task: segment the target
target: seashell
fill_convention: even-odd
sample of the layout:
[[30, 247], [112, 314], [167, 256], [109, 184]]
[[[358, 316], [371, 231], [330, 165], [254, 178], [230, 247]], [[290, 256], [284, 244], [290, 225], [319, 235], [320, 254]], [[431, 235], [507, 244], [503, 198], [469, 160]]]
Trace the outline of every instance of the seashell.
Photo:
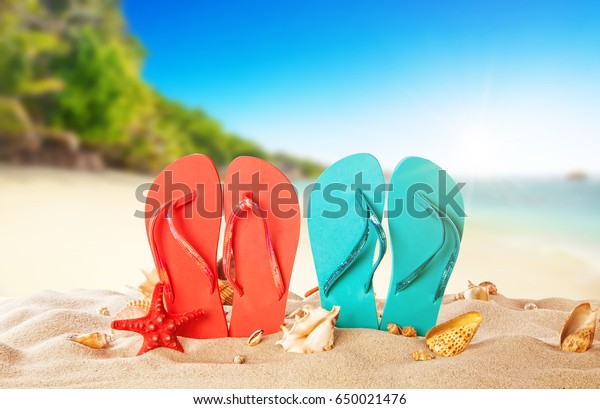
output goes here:
[[588, 302], [576, 306], [565, 322], [561, 331], [560, 338], [560, 349], [572, 352], [584, 352], [591, 347], [594, 339], [598, 309], [592, 309], [591, 304]]
[[110, 316], [110, 313], [108, 308], [104, 306], [98, 309], [97, 308], [97, 313], [101, 315], [108, 316]]
[[480, 313], [472, 311], [462, 315], [436, 326], [428, 331], [425, 336], [426, 342], [430, 350], [439, 355], [445, 357], [450, 357], [461, 353], [468, 345], [477, 331], [483, 319]]
[[487, 281], [479, 283], [481, 284], [478, 286], [487, 288], [489, 296], [490, 295], [496, 295], [497, 293], [497, 289], [496, 285], [488, 281]]
[[145, 311], [141, 308], [137, 306], [126, 306], [125, 308], [115, 315], [113, 321], [124, 320], [139, 318], [143, 317], [148, 314], [148, 311]]
[[313, 294], [319, 291], [319, 287], [317, 286], [309, 290], [304, 294], [304, 298], [307, 298]]
[[140, 309], [146, 313], [150, 310], [151, 304], [150, 300], [144, 299], [136, 299], [129, 301], [126, 305], [126, 306], [131, 307], [136, 307]]
[[533, 303], [528, 303], [524, 305], [523, 309], [526, 310], [533, 310], [538, 309], [537, 305]]
[[419, 350], [412, 352], [412, 356], [415, 361], [424, 361], [431, 360], [435, 358], [434, 355], [431, 354], [423, 350]]
[[389, 333], [396, 335], [400, 335], [401, 333], [401, 327], [400, 327], [396, 324], [389, 322], [387, 325], [387, 329]]
[[218, 282], [221, 301], [223, 305], [232, 305], [233, 299], [234, 289], [232, 285], [226, 280], [223, 280], [219, 279]]
[[143, 269], [142, 272], [145, 277], [145, 281], [137, 287], [138, 289], [146, 299], [151, 299], [153, 291], [155, 286], [160, 280], [159, 276], [156, 269], [153, 269], [150, 273], [146, 273]]
[[258, 330], [251, 334], [247, 341], [247, 345], [251, 346], [255, 346], [259, 344], [261, 341], [264, 331], [265, 330]]
[[416, 331], [413, 327], [409, 326], [407, 326], [403, 328], [393, 323], [388, 323], [387, 328], [388, 328], [388, 332], [393, 334], [396, 335], [402, 335], [406, 337], [415, 337], [417, 336]]
[[288, 318], [294, 318], [297, 316], [302, 317], [304, 314], [303, 307], [300, 307], [296, 309], [289, 314], [288, 313]]
[[464, 299], [471, 299], [478, 300], [489, 301], [489, 297], [487, 288], [486, 287], [478, 286], [473, 286], [462, 292]]
[[233, 362], [233, 363], [238, 364], [243, 364], [247, 361], [246, 360], [245, 356], [239, 355], [238, 355], [234, 357]]
[[417, 335], [415, 328], [414, 328], [410, 326], [406, 326], [401, 330], [401, 334], [406, 337], [416, 337]]
[[327, 351], [333, 348], [334, 342], [334, 327], [340, 312], [340, 306], [334, 306], [331, 311], [318, 307], [307, 305], [302, 308], [304, 314], [301, 318], [296, 314], [296, 321], [290, 329], [282, 325], [283, 338], [275, 343], [283, 346], [285, 352], [306, 353], [311, 353]]
[[107, 348], [112, 340], [112, 336], [105, 334], [97, 332], [93, 332], [88, 334], [76, 335], [70, 337], [70, 341], [76, 342], [91, 348], [98, 349]]

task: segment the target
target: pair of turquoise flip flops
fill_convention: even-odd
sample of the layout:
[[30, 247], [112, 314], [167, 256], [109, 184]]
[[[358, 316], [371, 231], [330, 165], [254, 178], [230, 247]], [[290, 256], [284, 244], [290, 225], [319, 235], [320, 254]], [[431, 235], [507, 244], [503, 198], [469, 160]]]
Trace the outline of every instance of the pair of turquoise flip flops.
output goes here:
[[[330, 166], [318, 179], [310, 193], [308, 223], [312, 251], [317, 274], [322, 306], [329, 309], [336, 305], [341, 306], [338, 327], [386, 329], [388, 323], [414, 327], [419, 335], [423, 335], [435, 325], [445, 289], [458, 255], [464, 224], [464, 206], [459, 186], [439, 166], [424, 158], [408, 157], [399, 163], [387, 186], [379, 163], [373, 155], [361, 153], [347, 157]], [[387, 198], [386, 216], [389, 226], [391, 251], [393, 255], [391, 279], [381, 323], [378, 319], [372, 282], [373, 276], [389, 245], [382, 224], [386, 194]]]

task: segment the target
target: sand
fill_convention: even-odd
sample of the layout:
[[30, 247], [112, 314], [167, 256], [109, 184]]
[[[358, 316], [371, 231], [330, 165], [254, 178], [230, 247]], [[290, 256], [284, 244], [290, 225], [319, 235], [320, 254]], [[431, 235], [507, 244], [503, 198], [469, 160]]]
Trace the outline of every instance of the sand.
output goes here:
[[[144, 208], [135, 195], [137, 187], [152, 180], [151, 176], [109, 171], [96, 173], [29, 167], [17, 167], [0, 164], [0, 273], [0, 296], [20, 296], [46, 289], [65, 291], [82, 288], [124, 291], [126, 284], [135, 286], [140, 278], [139, 269], [152, 269], [153, 263], [146, 237], [144, 219], [134, 217], [134, 213]], [[460, 292], [466, 287], [466, 281], [493, 281], [503, 294], [512, 297], [544, 298], [559, 295], [568, 299], [600, 298], [600, 265], [578, 253], [573, 245], [565, 247], [560, 238], [532, 231], [517, 231], [510, 227], [500, 230], [473, 216], [467, 220], [459, 258], [447, 288], [448, 292]], [[312, 257], [306, 220], [303, 219], [300, 241], [290, 289], [300, 295], [317, 284]], [[392, 254], [391, 249], [384, 258], [374, 278], [374, 288], [379, 298], [385, 297], [388, 288]]]
[[[141, 345], [141, 337], [135, 333], [118, 332], [110, 348], [103, 350], [94, 350], [69, 341], [69, 336], [81, 332], [109, 331], [111, 318], [96, 314], [96, 308], [106, 306], [113, 312], [118, 311], [133, 296], [105, 290], [80, 290], [66, 293], [43, 291], [29, 296], [0, 299], [0, 386], [4, 388], [338, 388], [600, 388], [600, 347], [597, 333], [595, 345], [585, 353], [571, 353], [558, 350], [558, 332], [569, 312], [579, 302], [560, 298], [536, 300], [510, 299], [500, 295], [492, 296], [492, 301], [460, 300], [442, 306], [439, 321], [444, 321], [471, 310], [479, 311], [484, 317], [483, 323], [472, 342], [462, 354], [449, 358], [438, 358], [425, 362], [413, 362], [411, 351], [426, 348], [424, 338], [406, 338], [381, 331], [361, 329], [336, 329], [334, 350], [310, 355], [286, 353], [275, 342], [282, 334], [268, 335], [257, 347], [247, 347], [244, 339], [197, 340], [181, 338], [185, 353], [159, 348], [140, 357], [135, 356]], [[306, 303], [297, 297], [288, 302], [288, 311]], [[246, 355], [247, 362], [242, 365], [232, 364], [235, 355]], [[540, 308], [524, 312], [525, 302], [534, 302]]]

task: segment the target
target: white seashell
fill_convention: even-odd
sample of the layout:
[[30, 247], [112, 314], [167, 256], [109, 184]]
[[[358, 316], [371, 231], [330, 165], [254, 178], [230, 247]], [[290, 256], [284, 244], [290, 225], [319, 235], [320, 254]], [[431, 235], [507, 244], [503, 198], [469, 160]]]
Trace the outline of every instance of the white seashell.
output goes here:
[[524, 305], [524, 310], [533, 310], [538, 309], [537, 305], [533, 303], [528, 303]]
[[283, 338], [275, 343], [283, 346], [285, 352], [307, 353], [311, 353], [327, 351], [333, 348], [334, 342], [334, 327], [340, 312], [340, 307], [335, 305], [331, 311], [318, 307], [306, 305], [301, 310], [305, 313], [301, 318], [296, 314], [296, 320], [291, 329], [281, 326], [283, 333]]
[[464, 299], [469, 299], [489, 301], [489, 296], [487, 287], [477, 286], [472, 286], [463, 292]]
[[243, 364], [247, 361], [246, 360], [245, 356], [239, 355], [238, 355], [234, 357], [233, 362], [236, 364]]

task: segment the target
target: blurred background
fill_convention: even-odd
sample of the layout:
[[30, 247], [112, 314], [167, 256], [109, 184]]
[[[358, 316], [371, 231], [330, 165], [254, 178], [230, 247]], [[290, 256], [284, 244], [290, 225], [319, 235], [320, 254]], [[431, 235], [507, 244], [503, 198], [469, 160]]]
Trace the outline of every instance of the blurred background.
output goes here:
[[[600, 67], [600, 3], [593, 1], [519, 1], [489, 2], [309, 0], [297, 2], [239, 0], [231, 2], [181, 0], [170, 4], [146, 0], [0, 0], [0, 296], [21, 295], [44, 289], [63, 291], [80, 287], [122, 290], [142, 280], [139, 270], [153, 268], [143, 221], [132, 215], [144, 207], [135, 197], [136, 186], [149, 181], [166, 165], [186, 153], [207, 153], [222, 172], [236, 155], [253, 155], [272, 161], [292, 179], [300, 191], [329, 164], [351, 153], [369, 152], [377, 156], [388, 176], [403, 157], [416, 154], [433, 160], [466, 185], [463, 191], [468, 217], [459, 261], [447, 289], [451, 293], [466, 288], [466, 280], [495, 282], [502, 294], [518, 298], [570, 297], [600, 299]], [[305, 222], [291, 289], [301, 294], [316, 284]], [[391, 256], [387, 255], [375, 279], [375, 290], [380, 297], [387, 293]]]

